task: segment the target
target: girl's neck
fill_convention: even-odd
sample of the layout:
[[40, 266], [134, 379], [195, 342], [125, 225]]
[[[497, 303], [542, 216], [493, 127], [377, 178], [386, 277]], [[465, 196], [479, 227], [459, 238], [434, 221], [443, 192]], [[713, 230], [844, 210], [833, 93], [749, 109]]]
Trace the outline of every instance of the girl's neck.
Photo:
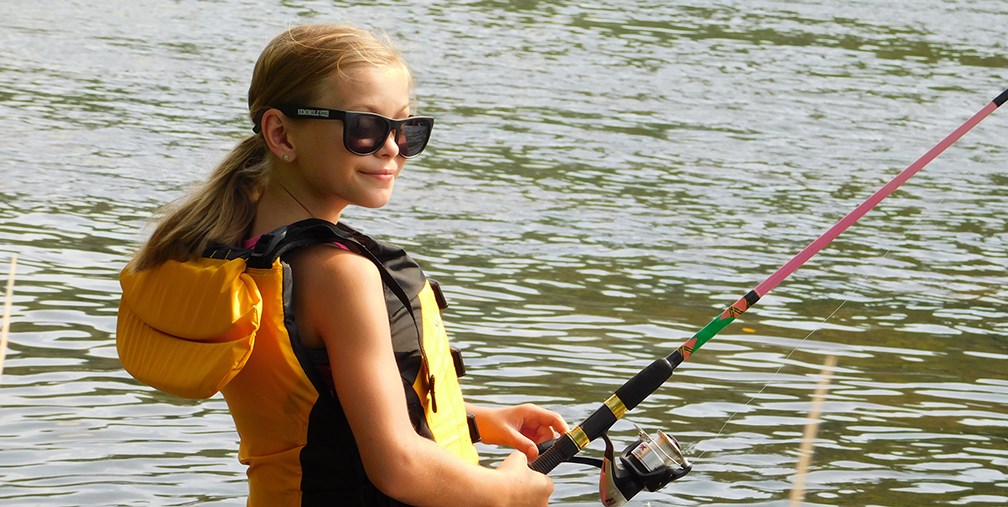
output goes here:
[[278, 181], [272, 181], [266, 187], [257, 204], [257, 210], [255, 220], [251, 231], [251, 235], [263, 234], [294, 222], [310, 218], [321, 218], [334, 223], [339, 221], [342, 209], [332, 210], [319, 209], [316, 203], [304, 192], [299, 192], [300, 187]]
[[315, 216], [292, 192], [281, 182], [276, 182], [288, 196], [308, 214], [310, 218], [315, 218]]

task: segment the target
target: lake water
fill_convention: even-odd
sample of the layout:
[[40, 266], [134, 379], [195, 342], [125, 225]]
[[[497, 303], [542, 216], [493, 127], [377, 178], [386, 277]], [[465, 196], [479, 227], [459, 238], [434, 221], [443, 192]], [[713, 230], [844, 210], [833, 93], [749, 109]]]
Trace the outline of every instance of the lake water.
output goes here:
[[[466, 396], [487, 405], [535, 400], [578, 424], [635, 371], [673, 349], [1008, 86], [1008, 17], [1002, 0], [511, 1], [420, 2], [154, 1], [5, 0], [0, 6], [0, 115], [5, 125], [0, 148], [0, 278], [5, 282], [10, 255], [18, 256], [9, 350], [0, 386], [0, 505], [243, 505], [246, 486], [232, 423], [222, 398], [190, 403], [140, 386], [120, 368], [114, 347], [119, 271], [146, 233], [153, 213], [204, 175], [249, 128], [243, 103], [252, 64], [265, 42], [289, 24], [341, 20], [384, 30], [401, 44], [416, 73], [419, 110], [439, 119], [430, 150], [406, 167], [392, 204], [378, 211], [350, 210], [345, 218], [360, 229], [406, 246], [448, 292], [448, 327], [467, 356]], [[808, 505], [1008, 505], [1008, 149], [1008, 112], [999, 110], [681, 366], [667, 384], [612, 429], [620, 448], [634, 438], [633, 424], [677, 435], [696, 464], [691, 474], [659, 492], [639, 494], [633, 505], [784, 505], [792, 488], [801, 436], [825, 356], [839, 358], [823, 409], [807, 486]], [[556, 505], [597, 505], [597, 470], [564, 464], [554, 472]], [[486, 464], [495, 465], [507, 451], [481, 445]]]

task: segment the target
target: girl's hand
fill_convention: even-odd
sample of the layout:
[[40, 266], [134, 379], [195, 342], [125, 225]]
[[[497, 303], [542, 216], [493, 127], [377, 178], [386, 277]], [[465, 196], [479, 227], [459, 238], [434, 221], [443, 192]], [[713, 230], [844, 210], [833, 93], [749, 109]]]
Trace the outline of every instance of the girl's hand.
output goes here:
[[535, 459], [538, 455], [536, 444], [548, 441], [570, 430], [568, 425], [560, 415], [533, 404], [524, 404], [515, 406], [495, 408], [474, 406], [469, 404], [467, 410], [475, 415], [477, 424], [483, 443], [508, 446], [524, 453], [529, 460]]
[[497, 471], [505, 473], [515, 487], [511, 488], [510, 495], [505, 501], [505, 505], [512, 506], [527, 506], [544, 507], [548, 505], [549, 498], [553, 490], [553, 483], [550, 478], [529, 468], [527, 457], [520, 452], [514, 452], [497, 467]]

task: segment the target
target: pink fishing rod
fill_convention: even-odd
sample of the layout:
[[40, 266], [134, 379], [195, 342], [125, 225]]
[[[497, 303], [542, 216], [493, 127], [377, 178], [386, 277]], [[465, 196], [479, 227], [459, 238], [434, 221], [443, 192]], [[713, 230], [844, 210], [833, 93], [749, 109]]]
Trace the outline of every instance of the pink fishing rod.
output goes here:
[[593, 440], [605, 434], [612, 425], [656, 390], [670, 377], [675, 368], [698, 350], [708, 341], [822, 249], [984, 119], [1008, 100], [1008, 88], [895, 177], [753, 289], [725, 310], [668, 356], [654, 361], [625, 383], [582, 423], [553, 442], [551, 446], [530, 464], [530, 468], [546, 474], [563, 462], [570, 460]]
[[856, 208], [849, 213], [765, 280], [753, 289], [760, 296], [764, 295], [776, 286], [883, 200], [932, 161], [1005, 102], [1008, 97], [1008, 89], [990, 103], [961, 125], [881, 188]]

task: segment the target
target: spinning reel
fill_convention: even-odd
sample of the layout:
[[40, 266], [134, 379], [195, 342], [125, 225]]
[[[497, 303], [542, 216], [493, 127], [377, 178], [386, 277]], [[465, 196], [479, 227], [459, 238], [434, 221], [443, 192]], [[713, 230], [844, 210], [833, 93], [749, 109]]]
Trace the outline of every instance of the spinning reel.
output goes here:
[[[654, 492], [691, 472], [692, 465], [683, 454], [680, 446], [675, 438], [661, 431], [653, 438], [635, 424], [639, 437], [616, 457], [614, 447], [606, 432], [601, 435], [606, 447], [603, 459], [575, 456], [567, 461], [601, 468], [599, 484], [600, 498], [604, 506], [619, 506], [626, 503], [643, 489]], [[552, 442], [548, 442], [539, 445], [540, 451], [548, 449]]]

